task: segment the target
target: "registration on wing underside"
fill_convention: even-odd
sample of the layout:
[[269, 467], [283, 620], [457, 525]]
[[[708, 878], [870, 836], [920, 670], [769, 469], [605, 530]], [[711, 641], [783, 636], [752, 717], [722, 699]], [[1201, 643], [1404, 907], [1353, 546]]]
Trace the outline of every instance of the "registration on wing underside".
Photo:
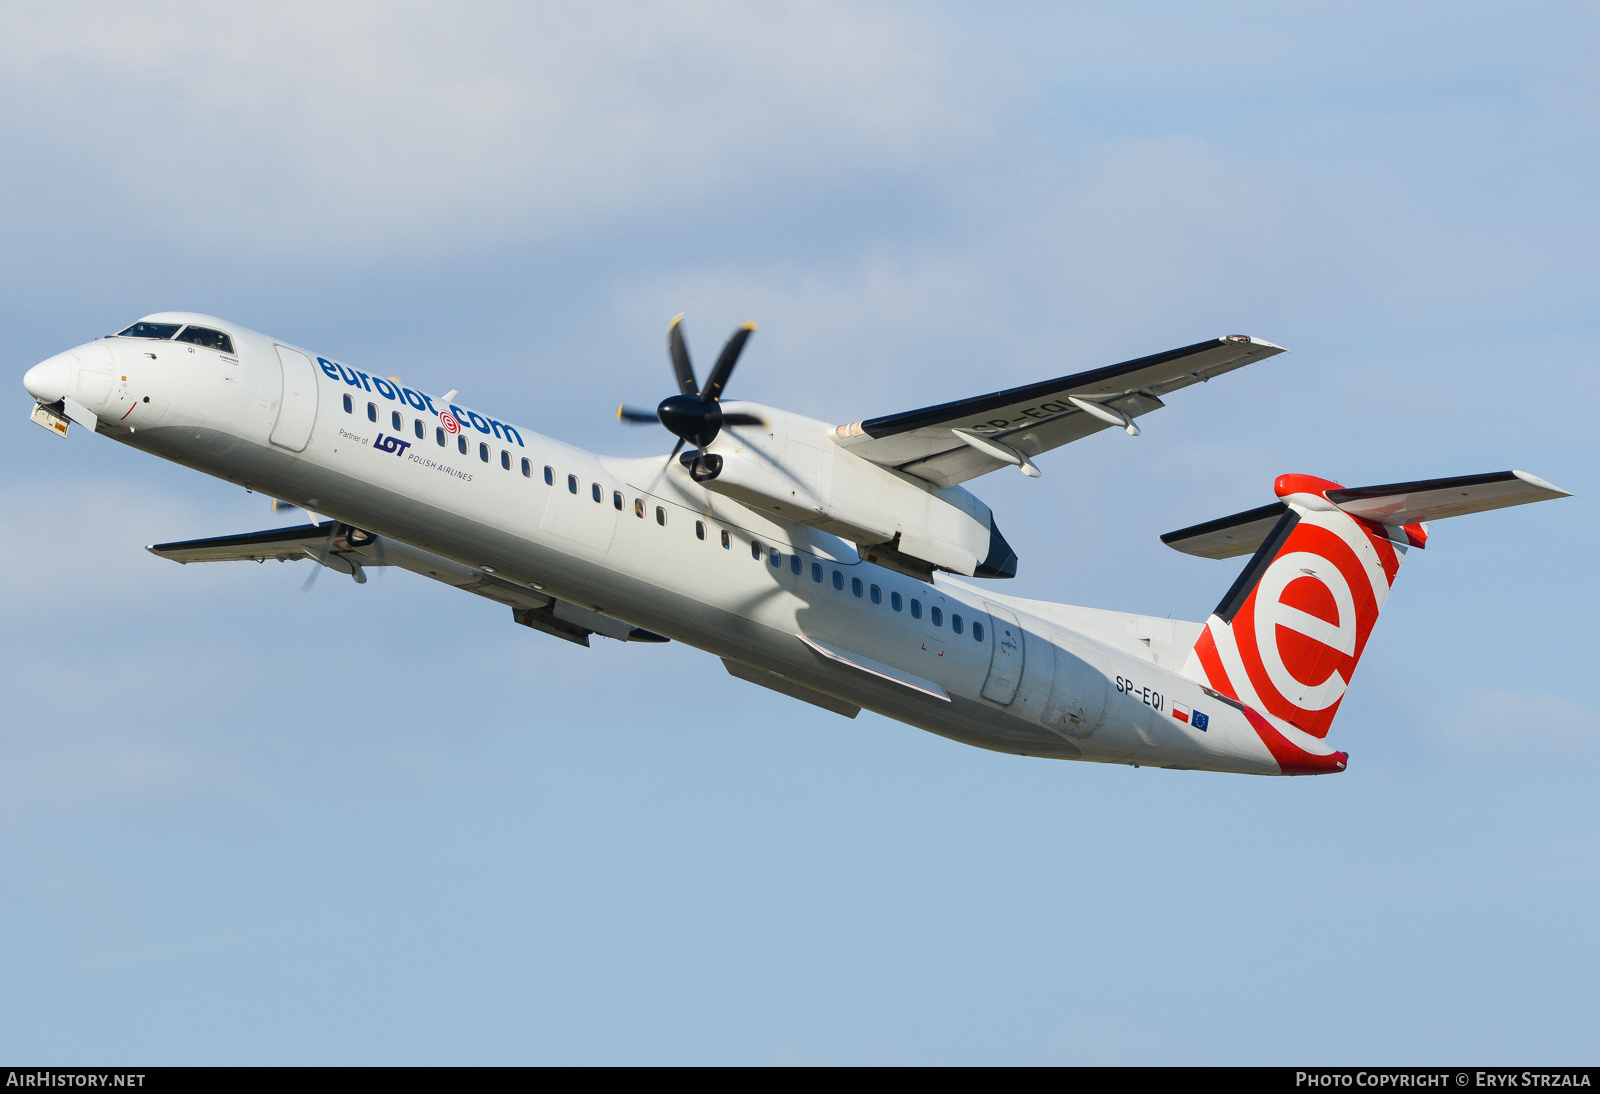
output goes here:
[[954, 485], [1007, 464], [991, 452], [962, 439], [959, 430], [1031, 457], [1160, 408], [1166, 394], [1284, 351], [1280, 346], [1236, 334], [1079, 374], [838, 427], [835, 442], [872, 462], [894, 467], [941, 486]]

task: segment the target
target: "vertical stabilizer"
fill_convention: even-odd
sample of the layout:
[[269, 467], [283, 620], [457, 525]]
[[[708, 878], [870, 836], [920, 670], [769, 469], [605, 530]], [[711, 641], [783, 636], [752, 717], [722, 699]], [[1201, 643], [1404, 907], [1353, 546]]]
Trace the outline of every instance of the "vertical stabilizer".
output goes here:
[[1426, 536], [1421, 526], [1392, 527], [1346, 514], [1325, 496], [1339, 484], [1306, 475], [1283, 475], [1274, 484], [1285, 510], [1210, 618], [1184, 666], [1183, 674], [1313, 737], [1325, 738], [1409, 545], [1421, 546]]

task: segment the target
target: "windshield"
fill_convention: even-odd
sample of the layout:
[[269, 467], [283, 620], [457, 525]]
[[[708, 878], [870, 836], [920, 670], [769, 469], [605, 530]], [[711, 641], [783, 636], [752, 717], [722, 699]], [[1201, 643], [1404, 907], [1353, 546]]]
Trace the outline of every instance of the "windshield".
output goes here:
[[181, 324], [139, 322], [120, 332], [120, 336], [155, 339], [170, 339], [180, 328]]
[[176, 340], [219, 350], [224, 353], [233, 354], [233, 348], [230, 336], [220, 331], [191, 325], [184, 328]]

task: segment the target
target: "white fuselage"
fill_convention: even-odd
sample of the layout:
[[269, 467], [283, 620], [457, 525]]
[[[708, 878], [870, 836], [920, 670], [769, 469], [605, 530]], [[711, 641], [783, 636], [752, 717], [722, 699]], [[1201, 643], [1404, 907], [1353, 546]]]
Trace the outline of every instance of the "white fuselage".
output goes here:
[[[779, 519], [700, 487], [678, 463], [598, 456], [460, 405], [461, 439], [442, 432], [437, 398], [226, 323], [235, 354], [169, 341], [110, 336], [64, 354], [52, 374], [98, 419], [98, 430], [116, 440], [423, 550], [866, 709], [969, 744], [1017, 754], [1277, 775], [1279, 767], [1240, 711], [1178, 672], [1200, 625], [1019, 600], [942, 577], [934, 584], [861, 560], [852, 544], [816, 528]], [[715, 450], [764, 452], [782, 431], [831, 458], [827, 424], [755, 407], [774, 424], [725, 429]], [[1204, 731], [1173, 716], [1174, 711], [1203, 711]], [[315, 365], [310, 384], [295, 351]]]

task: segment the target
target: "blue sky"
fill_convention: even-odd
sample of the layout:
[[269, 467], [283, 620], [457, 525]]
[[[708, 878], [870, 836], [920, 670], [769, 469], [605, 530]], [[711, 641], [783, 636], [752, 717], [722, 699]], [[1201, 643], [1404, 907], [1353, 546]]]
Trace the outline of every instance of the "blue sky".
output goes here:
[[[0, 441], [6, 509], [0, 645], [9, 712], [0, 728], [0, 1056], [38, 1062], [1571, 1062], [1596, 1054], [1600, 816], [1592, 786], [1600, 738], [1593, 688], [1595, 429], [1600, 153], [1600, 21], [1586, 5], [1461, 5], [809, 5], [289, 6], [223, 15], [208, 6], [10, 5], [0, 17], [0, 345], [18, 383]], [[1039, 482], [1008, 473], [976, 482], [1022, 559], [1014, 593], [1199, 620], [1237, 569], [1167, 551], [1158, 533], [1269, 501], [1273, 476], [1294, 470], [1361, 484], [1520, 467], [1574, 491], [1576, 499], [1442, 523], [1406, 564], [1333, 731], [1352, 766], [1337, 778], [1274, 780], [1027, 760], [969, 749], [868, 714], [850, 722], [729, 678], [714, 658], [680, 647], [571, 646], [514, 626], [504, 609], [395, 573], [357, 587], [328, 573], [304, 596], [302, 565], [178, 567], [143, 552], [148, 542], [274, 526], [263, 499], [76, 431], [64, 444], [29, 424], [20, 373], [50, 354], [167, 307], [208, 311], [608, 452], [664, 452], [663, 436], [616, 427], [610, 410], [666, 394], [665, 323], [681, 310], [702, 359], [739, 320], [759, 321], [732, 394], [846, 422], [1241, 332], [1293, 351], [1173, 399], [1136, 440], [1112, 431], [1046, 457]]]

